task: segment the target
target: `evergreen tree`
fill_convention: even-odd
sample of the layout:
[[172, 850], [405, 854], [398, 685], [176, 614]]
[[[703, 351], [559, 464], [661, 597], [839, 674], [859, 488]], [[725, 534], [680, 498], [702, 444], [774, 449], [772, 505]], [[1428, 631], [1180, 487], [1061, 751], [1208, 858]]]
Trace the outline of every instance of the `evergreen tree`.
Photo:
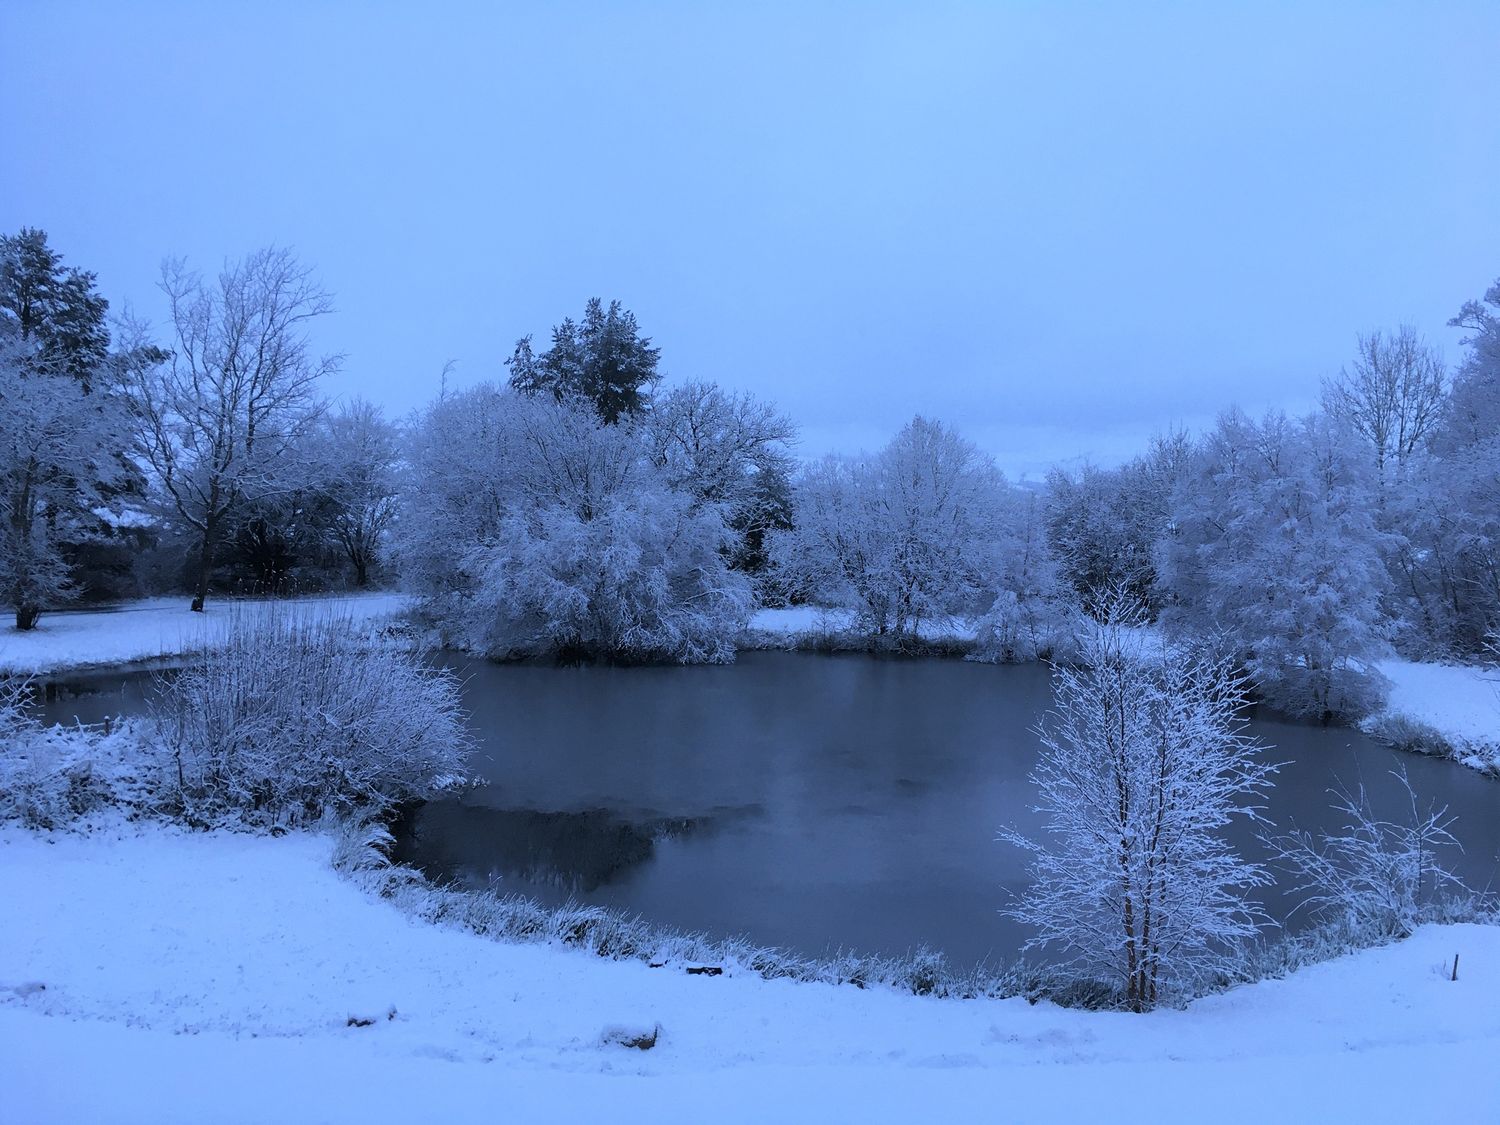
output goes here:
[[660, 351], [641, 335], [634, 315], [613, 300], [606, 310], [598, 298], [589, 299], [581, 324], [568, 318], [552, 330], [552, 347], [538, 355], [533, 351], [530, 335], [520, 340], [507, 364], [511, 371], [510, 386], [527, 395], [550, 391], [558, 401], [579, 396], [592, 404], [603, 421], [612, 425], [625, 416], [640, 414], [648, 407], [650, 389], [658, 381], [657, 367]]
[[52, 371], [72, 376], [88, 394], [107, 361], [110, 341], [106, 318], [109, 302], [95, 291], [95, 273], [62, 266], [62, 256], [48, 245], [46, 232], [33, 228], [24, 228], [15, 236], [0, 236], [0, 317], [5, 318], [23, 341], [34, 341], [33, 360]]

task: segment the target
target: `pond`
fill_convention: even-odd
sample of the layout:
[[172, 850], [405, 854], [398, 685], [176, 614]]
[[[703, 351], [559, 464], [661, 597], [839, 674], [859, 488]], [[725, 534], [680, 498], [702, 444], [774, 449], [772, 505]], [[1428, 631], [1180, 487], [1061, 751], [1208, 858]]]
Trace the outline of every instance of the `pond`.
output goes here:
[[[896, 954], [924, 945], [943, 950], [956, 965], [1012, 959], [1025, 933], [997, 911], [1024, 882], [1024, 855], [994, 839], [1001, 823], [1033, 829], [1031, 771], [1040, 745], [1032, 729], [1051, 702], [1046, 668], [750, 651], [730, 667], [560, 668], [456, 661], [481, 746], [476, 768], [488, 784], [462, 799], [428, 804], [417, 813], [400, 843], [401, 858], [444, 880], [525, 893], [550, 904], [570, 899], [616, 907], [659, 923], [818, 954], [837, 948]], [[1500, 885], [1500, 785], [1452, 763], [1393, 751], [1348, 728], [1318, 728], [1257, 716], [1250, 728], [1283, 766], [1268, 811], [1280, 828], [1334, 828], [1329, 788], [1366, 784], [1379, 811], [1397, 813], [1400, 794], [1390, 771], [1405, 767], [1422, 799], [1448, 806], [1466, 851], [1452, 860], [1472, 886]], [[45, 707], [50, 718], [88, 720], [141, 709], [148, 676], [84, 680]], [[1253, 829], [1241, 828], [1235, 838], [1246, 851], [1256, 851]], [[1262, 897], [1275, 915], [1291, 905], [1270, 891]]]

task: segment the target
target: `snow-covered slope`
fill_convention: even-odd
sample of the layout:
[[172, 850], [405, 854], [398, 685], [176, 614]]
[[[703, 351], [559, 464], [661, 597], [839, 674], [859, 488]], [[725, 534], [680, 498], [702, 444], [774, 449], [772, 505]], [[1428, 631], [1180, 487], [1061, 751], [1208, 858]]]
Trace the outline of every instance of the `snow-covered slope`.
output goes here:
[[[953, 1001], [737, 976], [703, 977], [537, 946], [507, 945], [414, 922], [342, 880], [328, 868], [329, 841], [308, 835], [271, 838], [128, 827], [87, 837], [0, 833], [0, 1119], [8, 1121], [170, 1121], [573, 1120], [626, 1121], [1217, 1120], [1485, 1121], [1500, 1117], [1500, 928], [1426, 927], [1411, 940], [1149, 1016], [1087, 1013], [1016, 1001]], [[660, 1026], [658, 1045], [646, 1052], [611, 1043], [613, 1029], [648, 1031]], [[1443, 964], [1459, 952], [1459, 981], [1447, 980]]]
[[266, 611], [266, 607], [293, 607], [295, 612], [324, 612], [345, 615], [359, 622], [393, 615], [408, 602], [404, 595], [383, 593], [353, 595], [311, 597], [282, 602], [210, 600], [204, 613], [192, 613], [187, 597], [140, 600], [112, 610], [84, 610], [44, 614], [35, 630], [22, 633], [0, 622], [0, 673], [40, 674], [182, 656], [200, 649], [233, 615]]

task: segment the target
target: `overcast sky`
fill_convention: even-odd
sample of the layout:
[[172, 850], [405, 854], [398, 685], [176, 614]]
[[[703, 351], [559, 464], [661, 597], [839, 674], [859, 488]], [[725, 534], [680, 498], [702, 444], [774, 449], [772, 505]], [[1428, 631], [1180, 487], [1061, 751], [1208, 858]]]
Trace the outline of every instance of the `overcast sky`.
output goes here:
[[158, 263], [170, 253], [207, 268], [269, 242], [294, 247], [338, 297], [318, 342], [349, 357], [332, 393], [362, 393], [401, 415], [432, 397], [447, 359], [457, 386], [498, 377], [516, 338], [579, 312], [589, 295], [622, 299], [660, 346], [669, 379], [707, 378], [775, 400], [803, 426], [803, 453], [877, 446], [917, 411], [952, 421], [1017, 474], [1085, 456], [1110, 464], [1168, 424], [1202, 425], [1224, 406], [1307, 408], [1363, 329], [1410, 320], [1454, 360], [1460, 349], [1446, 319], [1500, 275], [1500, 3], [1210, 5], [595, 5], [73, 4], [8, 0], [0, 5], [0, 229], [42, 226], [70, 263], [96, 270], [104, 294], [159, 321]]

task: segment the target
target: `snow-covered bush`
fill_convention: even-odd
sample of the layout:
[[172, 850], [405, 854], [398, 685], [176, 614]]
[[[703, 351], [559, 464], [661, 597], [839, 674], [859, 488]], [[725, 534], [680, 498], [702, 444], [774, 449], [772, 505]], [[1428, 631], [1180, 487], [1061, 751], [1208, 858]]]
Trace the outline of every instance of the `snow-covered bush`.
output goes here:
[[1234, 944], [1255, 934], [1265, 915], [1245, 893], [1270, 881], [1263, 869], [1240, 858], [1223, 838], [1223, 829], [1236, 816], [1253, 815], [1253, 802], [1269, 787], [1272, 768], [1256, 760], [1256, 744], [1241, 733], [1244, 686], [1226, 661], [1181, 648], [1154, 648], [1132, 626], [1138, 620], [1118, 596], [1080, 639], [1078, 665], [1058, 665], [1054, 674], [1055, 710], [1039, 730], [1044, 750], [1032, 775], [1050, 841], [1043, 845], [1009, 829], [1000, 838], [1032, 852], [1031, 885], [1005, 913], [1037, 929], [1026, 947], [1051, 946], [1065, 953], [1064, 966], [1084, 979], [1109, 981], [1132, 1011], [1151, 1009], [1164, 995], [1182, 995], [1234, 963]]
[[300, 822], [330, 811], [427, 798], [462, 782], [471, 743], [454, 674], [428, 664], [409, 649], [358, 634], [345, 619], [261, 613], [233, 620], [223, 639], [199, 661], [165, 682], [153, 707], [157, 736], [169, 761], [170, 796], [184, 815], [197, 822], [240, 816], [261, 823]]
[[1362, 786], [1355, 793], [1341, 792], [1334, 807], [1348, 818], [1342, 831], [1317, 835], [1299, 831], [1267, 840], [1278, 863], [1296, 881], [1291, 891], [1302, 896], [1300, 907], [1311, 910], [1323, 922], [1337, 923], [1356, 933], [1365, 932], [1380, 938], [1408, 936], [1422, 922], [1436, 920], [1431, 913], [1446, 899], [1469, 895], [1461, 879], [1441, 862], [1441, 853], [1460, 846], [1449, 830], [1454, 820], [1444, 808], [1422, 808], [1404, 770], [1396, 774], [1407, 795], [1408, 815], [1400, 821], [1377, 817]]
[[25, 704], [29, 686], [23, 679], [0, 677], [0, 822], [15, 820], [30, 828], [49, 830], [61, 827], [113, 805], [135, 810], [149, 807], [158, 771], [151, 747], [142, 740], [134, 724], [111, 730], [43, 725], [27, 712]]
[[729, 570], [723, 552], [726, 528], [716, 511], [695, 508], [687, 496], [662, 490], [643, 489], [604, 499], [586, 520], [571, 508], [559, 505], [509, 517], [503, 524], [496, 542], [474, 554], [478, 579], [470, 604], [470, 646], [500, 658], [545, 653], [568, 657], [599, 657], [630, 662], [728, 663], [735, 658], [734, 636], [743, 628], [753, 603], [748, 580]]
[[631, 426], [604, 424], [588, 404], [479, 388], [436, 404], [414, 430], [411, 487], [397, 531], [408, 586], [422, 597], [422, 609], [447, 642], [499, 657], [552, 655], [634, 661], [664, 660], [690, 662], [733, 660], [733, 641], [751, 612], [749, 582], [728, 567], [734, 542], [724, 507], [688, 487], [674, 488], [665, 467], [652, 463], [642, 432]]

